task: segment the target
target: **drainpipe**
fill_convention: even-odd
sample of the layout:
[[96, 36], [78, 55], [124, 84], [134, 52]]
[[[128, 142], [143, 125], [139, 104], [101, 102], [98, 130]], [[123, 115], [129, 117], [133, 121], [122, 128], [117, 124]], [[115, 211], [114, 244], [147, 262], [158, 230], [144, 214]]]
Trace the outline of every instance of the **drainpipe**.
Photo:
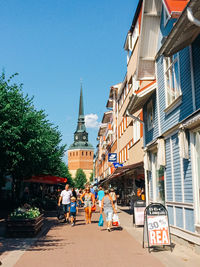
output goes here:
[[200, 21], [194, 17], [192, 10], [189, 6], [187, 9], [187, 16], [188, 20], [197, 26], [200, 27]]

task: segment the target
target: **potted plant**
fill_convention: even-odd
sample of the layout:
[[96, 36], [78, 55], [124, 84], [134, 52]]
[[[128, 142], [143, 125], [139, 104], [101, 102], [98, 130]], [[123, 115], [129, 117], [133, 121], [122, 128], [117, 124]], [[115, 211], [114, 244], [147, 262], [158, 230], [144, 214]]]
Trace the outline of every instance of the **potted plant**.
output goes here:
[[22, 207], [20, 207], [13, 211], [8, 217], [6, 227], [7, 225], [7, 234], [10, 236], [16, 236], [20, 237], [29, 236], [33, 236], [39, 232], [40, 231], [43, 224], [43, 216], [40, 212], [38, 208], [34, 207], [29, 206], [31, 205], [26, 204]]

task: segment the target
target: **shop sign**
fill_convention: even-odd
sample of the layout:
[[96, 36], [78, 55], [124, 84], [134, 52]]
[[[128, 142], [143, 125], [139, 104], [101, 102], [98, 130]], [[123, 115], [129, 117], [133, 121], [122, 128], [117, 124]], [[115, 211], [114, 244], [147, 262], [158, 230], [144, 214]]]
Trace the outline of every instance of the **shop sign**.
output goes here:
[[113, 163], [113, 164], [115, 168], [122, 167], [123, 167], [123, 164], [117, 163]]
[[108, 156], [108, 162], [117, 162], [117, 153], [109, 153]]
[[136, 226], [140, 226], [144, 225], [144, 213], [145, 207], [134, 207], [135, 220], [135, 224]]
[[172, 249], [171, 242], [170, 229], [168, 215], [167, 209], [161, 204], [159, 203], [153, 203], [148, 206], [147, 206], [145, 210], [144, 217], [145, 223], [144, 221], [143, 242], [143, 247], [144, 249], [144, 244], [145, 234], [147, 239], [149, 252], [150, 252], [150, 248], [152, 248], [158, 246], [171, 246], [171, 251]]

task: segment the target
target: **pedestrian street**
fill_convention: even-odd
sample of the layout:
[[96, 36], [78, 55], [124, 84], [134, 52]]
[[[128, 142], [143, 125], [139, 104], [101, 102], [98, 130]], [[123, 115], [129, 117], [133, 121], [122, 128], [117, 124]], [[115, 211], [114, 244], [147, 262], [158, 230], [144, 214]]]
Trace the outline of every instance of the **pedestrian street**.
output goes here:
[[[9, 239], [9, 250], [1, 255], [2, 267], [35, 267], [43, 266], [41, 267], [68, 266], [72, 267], [109, 266], [118, 267], [125, 266], [173, 266], [198, 266], [200, 257], [194, 254], [186, 248], [181, 249], [176, 246], [172, 253], [168, 250], [149, 253], [147, 249], [143, 249], [141, 243], [142, 239], [142, 228], [137, 229], [131, 225], [132, 216], [128, 212], [120, 211], [118, 213], [124, 229], [113, 227], [111, 232], [107, 231], [104, 223], [104, 227], [98, 227], [99, 211], [93, 212], [92, 220], [92, 224], [85, 224], [84, 215], [84, 211], [81, 207], [76, 223], [73, 227], [69, 224], [59, 222], [52, 212], [46, 220], [45, 227], [37, 238], [29, 239], [27, 243], [25, 238], [23, 244], [19, 243], [19, 248], [16, 243], [12, 247], [12, 239]], [[4, 240], [2, 245], [6, 245], [6, 240]]]

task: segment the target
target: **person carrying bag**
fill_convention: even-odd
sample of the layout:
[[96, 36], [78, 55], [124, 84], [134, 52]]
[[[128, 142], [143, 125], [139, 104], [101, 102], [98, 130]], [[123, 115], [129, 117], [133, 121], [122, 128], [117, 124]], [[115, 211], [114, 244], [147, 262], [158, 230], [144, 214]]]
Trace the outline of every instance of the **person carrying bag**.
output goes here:
[[113, 210], [116, 215], [116, 210], [114, 206], [113, 201], [109, 194], [109, 191], [107, 190], [105, 190], [105, 195], [102, 200], [100, 213], [102, 216], [102, 212], [104, 208], [104, 212], [106, 216], [107, 228], [107, 229], [110, 233], [111, 229], [112, 223], [113, 212]]

